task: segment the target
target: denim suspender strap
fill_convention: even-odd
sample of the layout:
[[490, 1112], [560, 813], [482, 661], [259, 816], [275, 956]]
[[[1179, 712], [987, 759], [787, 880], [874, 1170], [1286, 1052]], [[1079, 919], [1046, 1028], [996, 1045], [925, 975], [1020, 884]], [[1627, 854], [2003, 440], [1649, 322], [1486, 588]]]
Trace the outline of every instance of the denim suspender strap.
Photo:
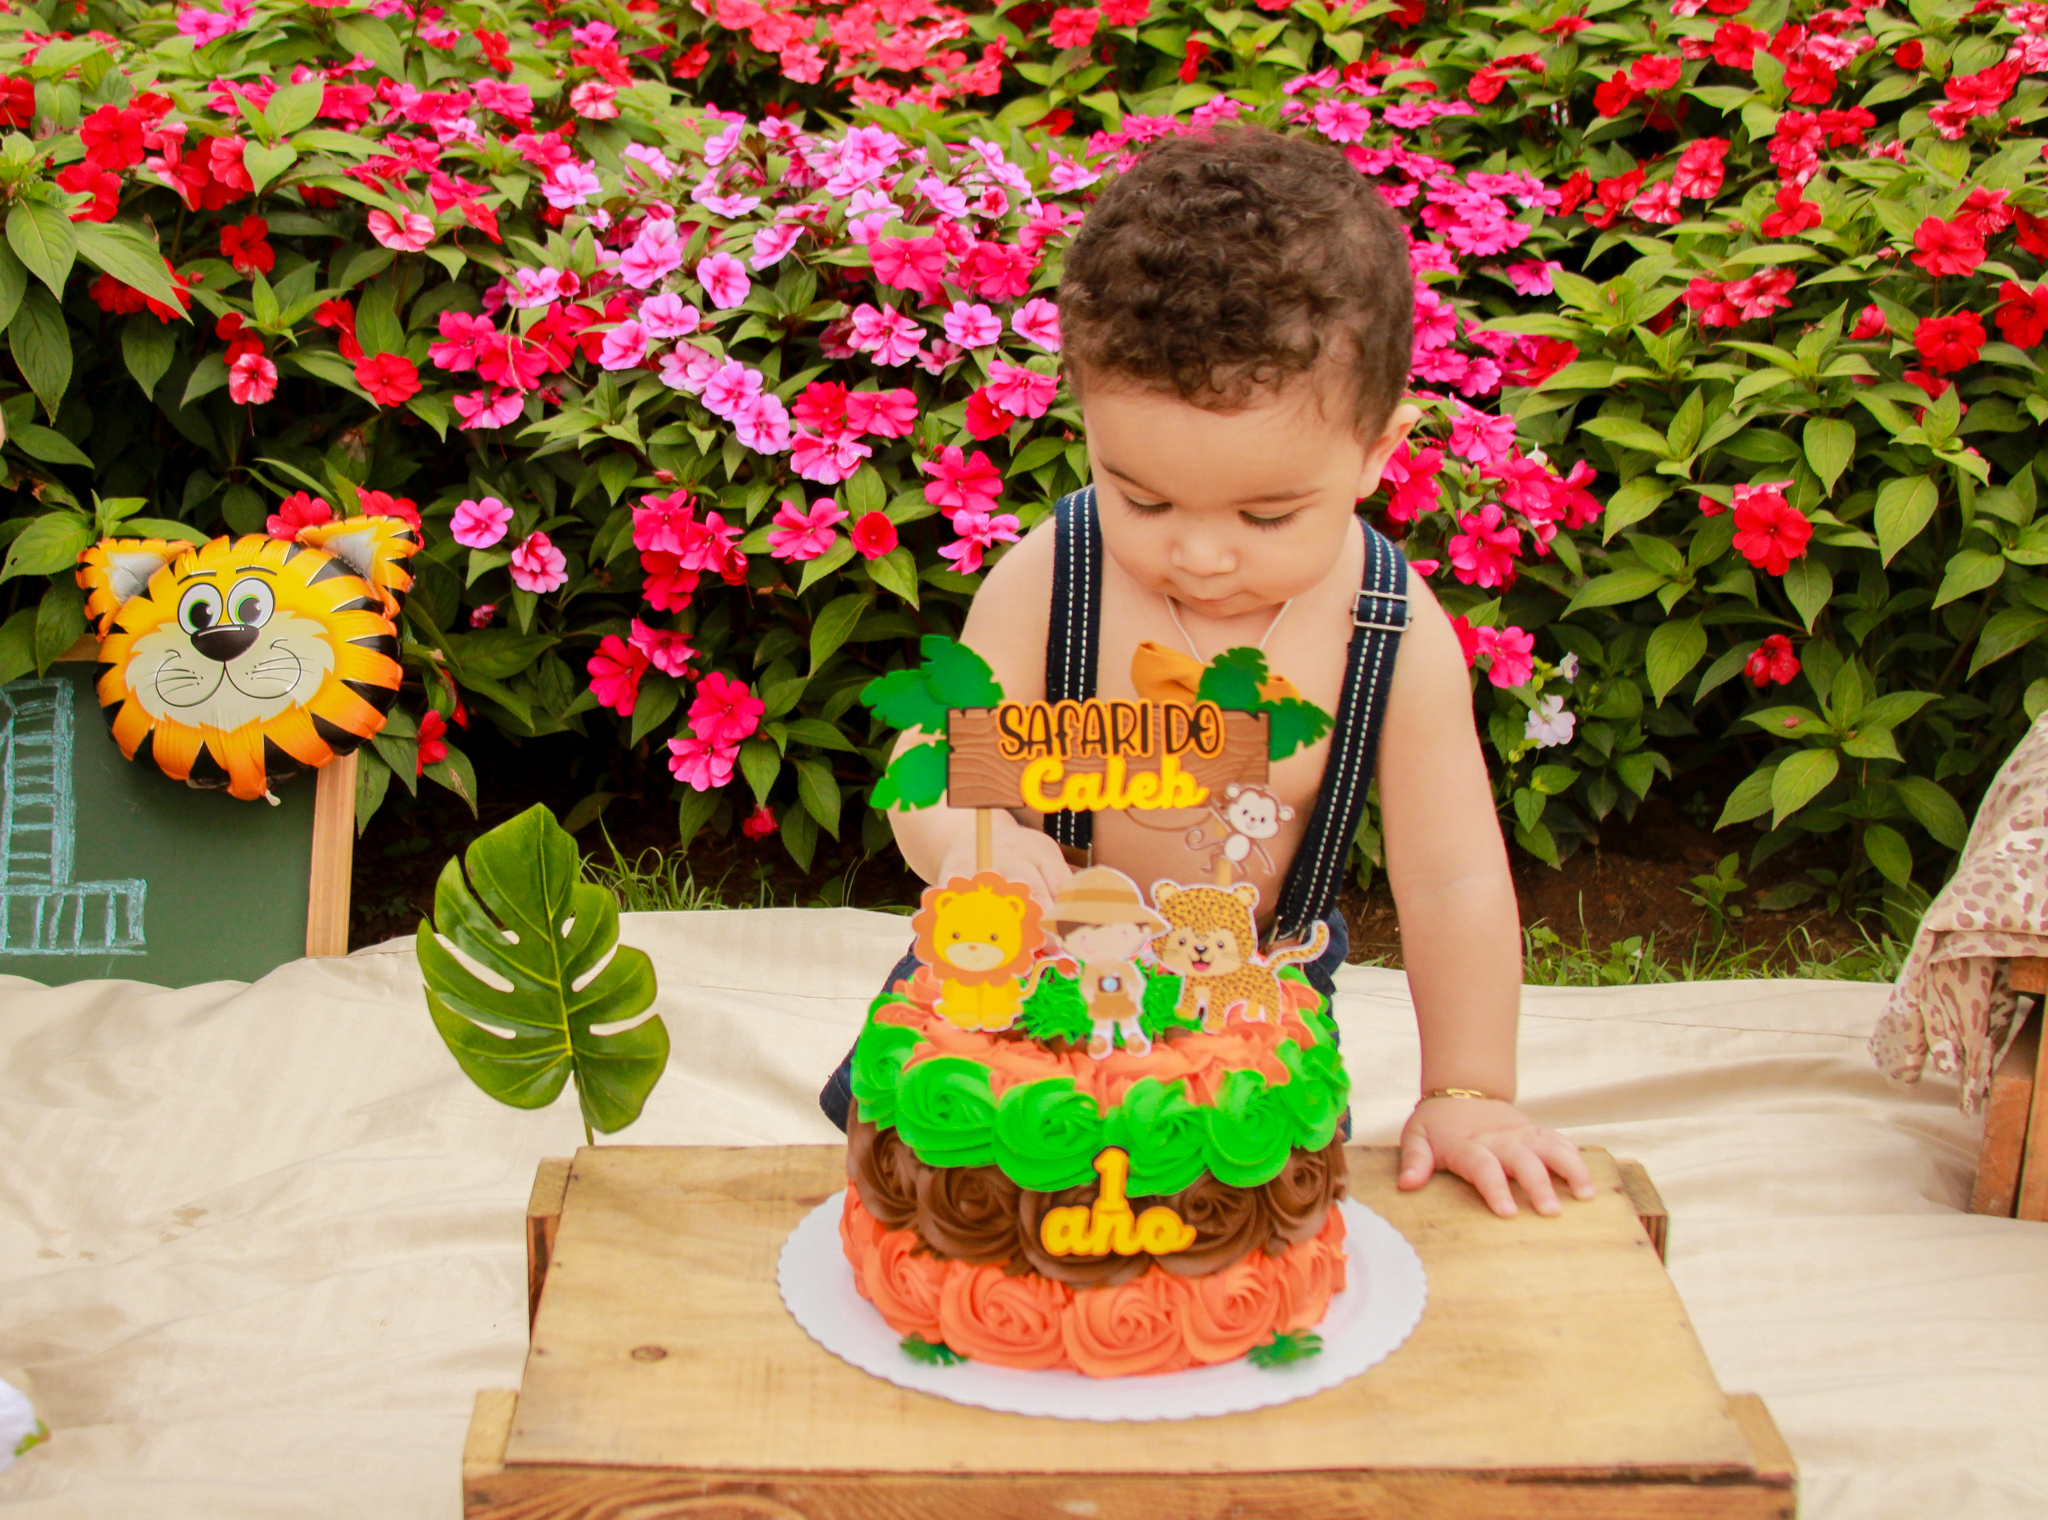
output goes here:
[[1276, 939], [1297, 939], [1333, 911], [1349, 853], [1363, 813], [1367, 789], [1375, 767], [1383, 714], [1400, 638], [1409, 625], [1405, 558], [1387, 539], [1365, 523], [1366, 562], [1361, 593], [1356, 598], [1344, 685], [1314, 813], [1280, 892], [1273, 931]]
[[[1061, 498], [1056, 504], [1055, 555], [1051, 616], [1046, 645], [1046, 693], [1048, 701], [1083, 700], [1096, 695], [1098, 639], [1100, 620], [1102, 544], [1093, 486]], [[1057, 843], [1076, 849], [1088, 849], [1092, 843], [1092, 813], [1061, 811], [1048, 815], [1045, 830]]]

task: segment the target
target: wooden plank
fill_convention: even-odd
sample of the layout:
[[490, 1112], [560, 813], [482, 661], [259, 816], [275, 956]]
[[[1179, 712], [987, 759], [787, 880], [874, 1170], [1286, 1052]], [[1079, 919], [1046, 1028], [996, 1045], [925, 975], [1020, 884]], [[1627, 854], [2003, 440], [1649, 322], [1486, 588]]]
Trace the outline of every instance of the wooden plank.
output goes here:
[[707, 1473], [553, 1466], [509, 1467], [464, 1478], [464, 1520], [930, 1520], [1162, 1520], [1590, 1520], [1794, 1520], [1797, 1492], [1790, 1484], [1695, 1482], [1683, 1476], [1602, 1471], [1577, 1474], [1334, 1471], [1319, 1473], [1042, 1475]]
[[2041, 1039], [2036, 1053], [2032, 1089], [2015, 1216], [2021, 1220], [2048, 1221], [2048, 1039]]
[[[1026, 807], [1021, 788], [1025, 759], [1005, 760], [998, 751], [995, 709], [960, 709], [949, 712], [947, 796], [948, 806], [1015, 808]], [[1212, 793], [1232, 782], [1263, 785], [1269, 774], [1267, 717], [1228, 710], [1224, 715], [1224, 742], [1218, 754], [1206, 758], [1191, 751], [1177, 757], [1179, 768]], [[1101, 775], [1108, 764], [1102, 756], [1077, 756], [1063, 762], [1065, 775]], [[1147, 759], [1127, 760], [1126, 776], [1158, 772], [1160, 764], [1157, 754]]]
[[2048, 993], [2048, 957], [2017, 957], [2008, 962], [2008, 984], [2014, 992], [2038, 994]]
[[1659, 1192], [1643, 1166], [1634, 1160], [1617, 1158], [1616, 1165], [1620, 1175], [1620, 1184], [1660, 1262], [1667, 1260], [1668, 1213]]
[[[900, 1475], [1129, 1474], [1133, 1468], [1182, 1474], [1341, 1474], [1345, 1483], [1470, 1471], [1653, 1486], [1741, 1488], [1754, 1478], [1749, 1443], [1718, 1386], [1609, 1155], [1587, 1151], [1600, 1193], [1554, 1218], [1495, 1219], [1468, 1188], [1446, 1177], [1413, 1194], [1396, 1190], [1393, 1148], [1353, 1148], [1352, 1193], [1399, 1228], [1422, 1256], [1430, 1278], [1430, 1307], [1410, 1342], [1368, 1375], [1296, 1403], [1226, 1419], [1152, 1423], [1137, 1443], [1128, 1427], [1023, 1419], [916, 1394], [861, 1373], [815, 1346], [786, 1314], [775, 1285], [775, 1260], [790, 1227], [844, 1184], [843, 1148], [646, 1149], [608, 1146], [580, 1151], [572, 1169], [507, 1454], [507, 1469], [576, 1465], [687, 1469], [726, 1482], [731, 1474]], [[1295, 1513], [1258, 1496], [1242, 1486], [1240, 1513]], [[1662, 1513], [1647, 1489], [1611, 1512], [1647, 1516]], [[875, 1513], [806, 1505], [804, 1515]], [[1386, 1513], [1466, 1514], [1427, 1506]], [[1515, 1514], [1505, 1498], [1486, 1514]]]
[[1984, 1114], [1984, 1129], [1969, 1212], [2008, 1218], [2014, 1216], [2025, 1154], [2040, 1042], [2040, 1017], [2021, 1014], [2026, 1019], [1993, 1074]]
[[1796, 1462], [1762, 1399], [1753, 1393], [1729, 1394], [1730, 1410], [1751, 1446], [1752, 1462], [1760, 1480], [1773, 1486], [1792, 1488], [1796, 1483]]
[[305, 954], [309, 957], [342, 956], [348, 953], [348, 928], [353, 846], [355, 838], [355, 803], [358, 756], [352, 752], [318, 769], [317, 775]]
[[482, 1390], [475, 1396], [471, 1422], [465, 1441], [462, 1468], [464, 1483], [502, 1473], [506, 1441], [516, 1410], [517, 1394], [509, 1390]]
[[539, 1165], [530, 1197], [526, 1220], [527, 1266], [529, 1305], [529, 1327], [531, 1331], [552, 1256], [572, 1162], [567, 1158], [546, 1158]]

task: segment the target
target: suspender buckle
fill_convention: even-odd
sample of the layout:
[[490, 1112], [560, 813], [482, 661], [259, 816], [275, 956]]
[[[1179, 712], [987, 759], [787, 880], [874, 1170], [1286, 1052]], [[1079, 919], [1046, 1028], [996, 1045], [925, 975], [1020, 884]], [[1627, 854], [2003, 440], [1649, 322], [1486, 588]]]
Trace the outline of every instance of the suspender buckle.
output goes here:
[[1411, 622], [1406, 594], [1361, 591], [1356, 598], [1353, 621], [1355, 627], [1397, 634], [1406, 633]]

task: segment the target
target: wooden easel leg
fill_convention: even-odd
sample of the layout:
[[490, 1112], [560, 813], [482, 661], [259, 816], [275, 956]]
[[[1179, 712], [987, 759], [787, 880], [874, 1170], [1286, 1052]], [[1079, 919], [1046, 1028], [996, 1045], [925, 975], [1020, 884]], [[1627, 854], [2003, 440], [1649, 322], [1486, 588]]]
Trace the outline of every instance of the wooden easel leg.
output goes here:
[[347, 952], [358, 756], [354, 752], [330, 762], [317, 773], [305, 955], [309, 957], [345, 956]]

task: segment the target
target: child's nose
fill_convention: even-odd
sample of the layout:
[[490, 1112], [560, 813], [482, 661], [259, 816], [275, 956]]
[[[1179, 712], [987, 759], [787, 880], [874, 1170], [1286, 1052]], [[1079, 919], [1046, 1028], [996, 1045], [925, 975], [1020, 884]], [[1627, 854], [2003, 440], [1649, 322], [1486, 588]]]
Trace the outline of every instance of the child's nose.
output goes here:
[[1172, 562], [1175, 568], [1187, 574], [1198, 576], [1211, 576], [1231, 573], [1236, 567], [1236, 557], [1219, 535], [1193, 532], [1182, 535], [1175, 543], [1172, 554]]

